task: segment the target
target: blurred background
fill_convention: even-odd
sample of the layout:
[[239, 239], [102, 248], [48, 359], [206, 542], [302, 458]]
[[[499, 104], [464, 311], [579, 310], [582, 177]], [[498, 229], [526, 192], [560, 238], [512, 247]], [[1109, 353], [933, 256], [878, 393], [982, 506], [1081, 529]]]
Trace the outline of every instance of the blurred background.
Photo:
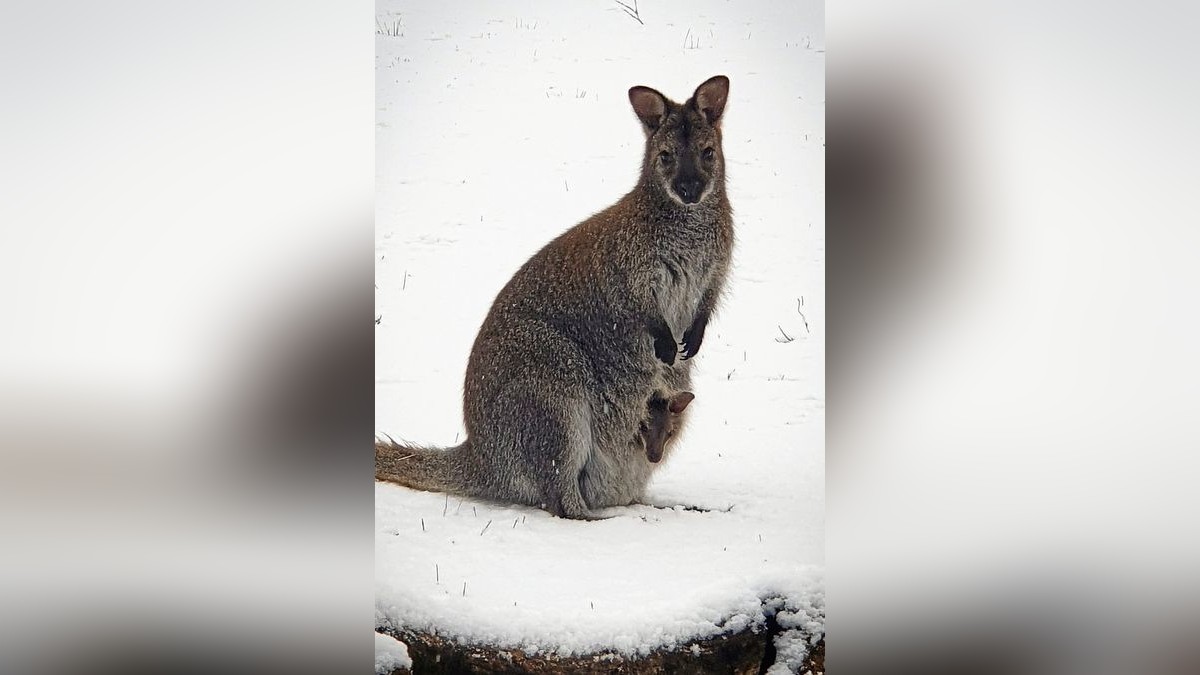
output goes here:
[[[4, 310], [0, 362], [0, 672], [329, 672], [370, 667], [372, 494], [366, 440], [372, 424], [373, 5], [366, 2], [218, 2], [199, 7], [121, 0], [8, 6], [0, 30], [0, 285]], [[1193, 156], [1197, 143], [1196, 8], [1185, 3], [854, 2], [828, 6], [829, 254], [827, 525], [829, 661], [835, 672], [1200, 673], [1198, 546], [1197, 324], [1192, 315], [1198, 278]]]
[[828, 662], [832, 672], [1011, 673], [1200, 673], [1200, 579], [1197, 574], [1198, 434], [1192, 422], [1200, 375], [1192, 297], [1197, 287], [1197, 237], [1192, 179], [1196, 136], [1195, 42], [1188, 33], [1199, 17], [1189, 4], [873, 2], [830, 3], [827, 10], [829, 311], [827, 472]]
[[372, 2], [217, 2], [200, 5], [119, 0], [109, 3], [65, 2], [6, 6], [0, 29], [0, 307], [0, 656], [0, 672], [370, 672], [372, 657], [372, 261], [374, 198], [374, 10]]

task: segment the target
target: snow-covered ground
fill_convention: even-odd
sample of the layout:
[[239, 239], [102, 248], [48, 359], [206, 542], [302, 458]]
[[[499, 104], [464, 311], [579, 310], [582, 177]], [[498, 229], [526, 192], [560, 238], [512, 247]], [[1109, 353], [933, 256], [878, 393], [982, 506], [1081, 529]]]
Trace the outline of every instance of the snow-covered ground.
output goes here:
[[376, 633], [375, 638], [375, 672], [379, 675], [385, 675], [399, 668], [411, 669], [413, 664], [405, 645], [390, 636]]
[[[423, 444], [452, 445], [462, 436], [461, 387], [471, 343], [495, 294], [521, 264], [549, 239], [617, 199], [634, 185], [643, 137], [625, 93], [634, 84], [648, 85], [681, 102], [710, 75], [725, 74], [732, 80], [723, 136], [738, 242], [728, 294], [696, 360], [690, 429], [649, 488], [653, 500], [729, 510], [706, 513], [631, 506], [600, 522], [563, 521], [536, 509], [500, 506], [376, 484], [376, 620], [379, 627], [402, 626], [504, 647], [573, 654], [612, 650], [632, 656], [761, 621], [764, 600], [784, 609], [780, 623], [819, 637], [824, 621], [824, 39], [822, 3], [641, 2], [639, 24], [614, 2], [438, 4], [381, 0], [377, 6], [376, 431]], [[799, 652], [794, 641], [779, 645], [784, 667], [795, 668]]]

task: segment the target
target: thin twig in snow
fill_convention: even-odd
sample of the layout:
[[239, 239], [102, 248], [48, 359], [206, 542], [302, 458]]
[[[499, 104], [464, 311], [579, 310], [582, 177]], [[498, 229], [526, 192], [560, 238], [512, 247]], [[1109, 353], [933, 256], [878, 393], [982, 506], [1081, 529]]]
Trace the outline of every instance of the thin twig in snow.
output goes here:
[[480, 536], [482, 536], [490, 526], [492, 520], [489, 520], [485, 526], [481, 531]]
[[626, 14], [627, 14], [644, 26], [644, 22], [640, 18], [639, 12], [637, 6], [637, 0], [634, 0], [634, 5], [631, 7], [620, 0], [615, 0], [624, 10]]
[[795, 339], [784, 332], [781, 326], [777, 326], [783, 336], [783, 339], [779, 338], [775, 338], [775, 342], [786, 343], [791, 343]]
[[802, 318], [807, 333], [811, 334], [811, 332], [806, 316], [802, 310], [799, 308], [803, 306], [803, 300], [801, 297], [798, 301], [797, 311]]

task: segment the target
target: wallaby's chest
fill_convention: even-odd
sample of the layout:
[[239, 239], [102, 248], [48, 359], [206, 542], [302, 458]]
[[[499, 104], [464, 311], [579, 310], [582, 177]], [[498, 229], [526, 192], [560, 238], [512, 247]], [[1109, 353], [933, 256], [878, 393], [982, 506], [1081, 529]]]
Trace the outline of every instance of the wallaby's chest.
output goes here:
[[655, 272], [656, 286], [654, 291], [663, 314], [674, 335], [678, 338], [691, 325], [703, 294], [712, 284], [717, 252], [705, 247], [676, 247], [665, 247], [658, 252]]

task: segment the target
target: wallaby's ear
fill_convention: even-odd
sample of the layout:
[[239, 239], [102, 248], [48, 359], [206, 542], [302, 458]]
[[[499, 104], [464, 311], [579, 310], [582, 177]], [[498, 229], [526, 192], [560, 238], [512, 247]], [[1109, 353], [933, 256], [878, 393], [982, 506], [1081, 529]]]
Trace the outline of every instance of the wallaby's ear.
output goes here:
[[668, 408], [671, 413], [679, 414], [685, 410], [686, 408], [695, 397], [693, 393], [685, 391], [674, 396], [670, 401]]
[[666, 112], [666, 99], [662, 94], [652, 88], [641, 86], [633, 86], [628, 93], [630, 101], [635, 112], [649, 133], [657, 130], [664, 120]]
[[693, 96], [697, 109], [702, 112], [710, 125], [716, 125], [720, 119], [727, 101], [729, 86], [729, 80], [726, 76], [718, 75], [707, 80], [698, 87]]

